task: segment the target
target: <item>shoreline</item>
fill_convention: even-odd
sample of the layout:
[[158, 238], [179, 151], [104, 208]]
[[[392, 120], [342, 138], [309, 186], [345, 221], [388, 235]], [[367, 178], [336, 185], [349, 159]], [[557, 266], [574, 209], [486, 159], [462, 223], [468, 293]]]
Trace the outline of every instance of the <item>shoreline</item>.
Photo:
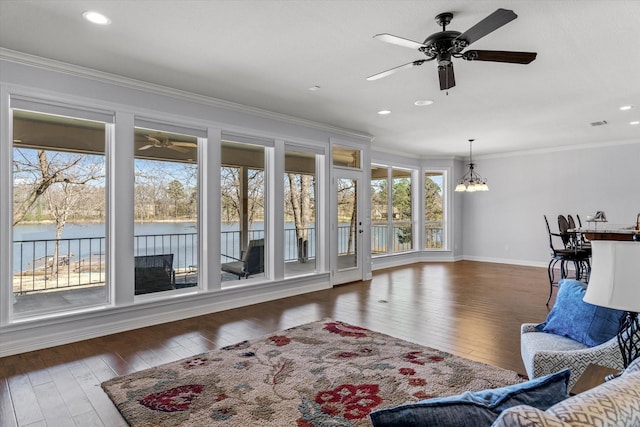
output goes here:
[[[134, 223], [172, 223], [197, 222], [197, 219], [163, 219], [159, 220], [153, 220], [147, 221], [135, 220]], [[14, 226], [26, 225], [55, 224], [55, 220], [42, 220], [38, 221], [22, 221]], [[64, 225], [79, 224], [77, 225], [88, 224], [96, 224], [105, 223], [105, 221], [97, 220], [81, 220], [77, 221], [67, 221]]]

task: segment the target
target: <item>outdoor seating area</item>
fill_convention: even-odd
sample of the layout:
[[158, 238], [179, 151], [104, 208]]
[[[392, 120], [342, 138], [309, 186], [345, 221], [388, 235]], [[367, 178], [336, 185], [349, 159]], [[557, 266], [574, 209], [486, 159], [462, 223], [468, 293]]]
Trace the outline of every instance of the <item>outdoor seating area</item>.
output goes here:
[[252, 275], [264, 272], [264, 239], [259, 239], [255, 240], [251, 240], [242, 258], [242, 259], [222, 264], [220, 269], [224, 272], [230, 273], [237, 276], [238, 279], [247, 278]]
[[151, 255], [135, 256], [135, 295], [150, 293], [175, 289], [175, 272], [173, 268], [173, 254], [160, 254], [158, 255]]

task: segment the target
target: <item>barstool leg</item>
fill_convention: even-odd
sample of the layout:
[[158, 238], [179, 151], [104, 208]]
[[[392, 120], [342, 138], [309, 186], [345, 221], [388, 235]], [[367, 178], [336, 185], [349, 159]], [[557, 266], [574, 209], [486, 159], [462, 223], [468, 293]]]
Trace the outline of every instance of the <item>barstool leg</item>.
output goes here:
[[548, 268], [549, 284], [550, 282], [549, 295], [546, 304], [548, 306], [550, 300], [552, 295], [553, 290], [554, 276], [555, 276], [554, 272], [554, 268], [556, 264], [558, 261], [557, 259], [551, 259]]

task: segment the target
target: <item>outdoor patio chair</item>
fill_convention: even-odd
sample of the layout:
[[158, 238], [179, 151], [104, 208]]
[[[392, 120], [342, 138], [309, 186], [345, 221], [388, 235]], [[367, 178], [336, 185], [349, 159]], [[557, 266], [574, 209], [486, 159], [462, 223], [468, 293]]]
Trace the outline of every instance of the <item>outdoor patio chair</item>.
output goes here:
[[221, 270], [238, 276], [238, 279], [247, 278], [252, 275], [264, 272], [264, 239], [259, 239], [255, 240], [251, 240], [243, 257], [241, 260], [221, 264]]
[[173, 268], [173, 254], [159, 254], [157, 255], [151, 255], [135, 256], [135, 295], [150, 293], [175, 289], [175, 272]]

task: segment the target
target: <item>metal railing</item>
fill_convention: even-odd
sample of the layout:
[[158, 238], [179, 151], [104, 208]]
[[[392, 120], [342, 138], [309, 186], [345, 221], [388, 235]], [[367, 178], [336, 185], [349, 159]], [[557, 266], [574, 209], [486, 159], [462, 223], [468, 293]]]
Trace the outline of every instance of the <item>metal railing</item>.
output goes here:
[[105, 277], [104, 267], [105, 237], [88, 237], [83, 238], [29, 240], [13, 241], [14, 262], [13, 293], [20, 295], [32, 292], [40, 292], [93, 284], [104, 283]]
[[[84, 237], [59, 239], [23, 240], [13, 242], [14, 265], [13, 292], [18, 295], [37, 292], [44, 292], [66, 288], [105, 284], [105, 237]], [[170, 234], [134, 235], [134, 254], [141, 255], [174, 254], [174, 268], [177, 274], [197, 272], [198, 252], [198, 233], [176, 233]], [[284, 262], [293, 262], [316, 258], [316, 237], [315, 228], [308, 228], [304, 230], [307, 236], [307, 241], [298, 242], [295, 229], [284, 229]], [[223, 231], [221, 235], [221, 262], [227, 262], [241, 258], [241, 231]], [[409, 251], [412, 247], [411, 223], [393, 225], [393, 252]], [[355, 237], [356, 229], [347, 225], [338, 227], [338, 254], [342, 255], [354, 252]], [[372, 228], [371, 237], [372, 253], [387, 253], [387, 225], [374, 224]], [[425, 248], [442, 248], [442, 225], [439, 221], [425, 225]], [[264, 230], [250, 230], [249, 235], [251, 240], [264, 238]]]
[[[80, 238], [23, 240], [13, 242], [14, 265], [13, 284], [13, 292], [17, 295], [39, 292], [44, 292], [77, 287], [102, 285], [105, 281], [106, 256], [105, 237], [86, 237]], [[197, 257], [198, 237], [197, 233], [176, 233], [170, 234], [134, 235], [134, 252], [135, 256], [144, 255], [174, 254], [173, 265], [176, 274], [192, 273], [197, 267]]]
[[[413, 248], [412, 237], [412, 224], [409, 222], [395, 222], [393, 224], [391, 249], [388, 243], [388, 223], [377, 223], [372, 224], [371, 235], [371, 250], [372, 254], [382, 254], [390, 252], [399, 252], [408, 251]], [[429, 249], [439, 249], [443, 247], [443, 227], [442, 222], [438, 221], [428, 222], [425, 226], [425, 241], [424, 248]]]
[[[242, 257], [242, 250], [241, 233], [238, 229], [233, 231], [225, 231], [221, 232], [221, 262], [231, 262], [235, 260], [240, 260]], [[264, 230], [249, 230], [249, 240], [255, 240], [264, 238]]]
[[393, 223], [392, 233], [392, 241], [391, 248], [389, 248], [388, 241], [388, 225], [385, 223], [372, 224], [371, 237], [371, 250], [372, 254], [381, 254], [389, 252], [399, 252], [408, 251], [413, 248], [412, 230], [412, 226], [411, 222], [403, 222], [401, 223]]
[[442, 249], [444, 244], [443, 233], [444, 229], [442, 221], [427, 221], [425, 224], [425, 230], [424, 228], [425, 235], [425, 249]]
[[[315, 245], [316, 241], [315, 228], [312, 227], [303, 229], [301, 234], [307, 234], [307, 240], [299, 249], [299, 245], [295, 229], [284, 229], [284, 262], [290, 262], [297, 261], [302, 257], [310, 259], [315, 258]], [[241, 259], [242, 255], [241, 235], [241, 231], [225, 231], [221, 233], [221, 262], [229, 262], [235, 260]], [[264, 230], [249, 230], [249, 240], [252, 240], [264, 238]]]
[[147, 255], [174, 254], [173, 261], [174, 270], [180, 272], [197, 268], [198, 256], [198, 233], [174, 233], [172, 234], [164, 234], [138, 235], [134, 236], [134, 254], [137, 256]]
[[[100, 237], [28, 240], [13, 241], [14, 259], [13, 292], [17, 295], [104, 284], [106, 263], [105, 254], [105, 237]], [[138, 235], [134, 236], [134, 256], [173, 254], [173, 266], [177, 275], [189, 273], [193, 274], [197, 271], [198, 255], [198, 233], [192, 233]], [[307, 242], [299, 248], [295, 229], [284, 229], [285, 235], [284, 254], [285, 262], [300, 261], [300, 257], [311, 259], [315, 258], [315, 228], [306, 228]], [[226, 231], [221, 233], [221, 263], [241, 258], [241, 231]], [[264, 238], [264, 230], [250, 230], [249, 235], [251, 240]]]

